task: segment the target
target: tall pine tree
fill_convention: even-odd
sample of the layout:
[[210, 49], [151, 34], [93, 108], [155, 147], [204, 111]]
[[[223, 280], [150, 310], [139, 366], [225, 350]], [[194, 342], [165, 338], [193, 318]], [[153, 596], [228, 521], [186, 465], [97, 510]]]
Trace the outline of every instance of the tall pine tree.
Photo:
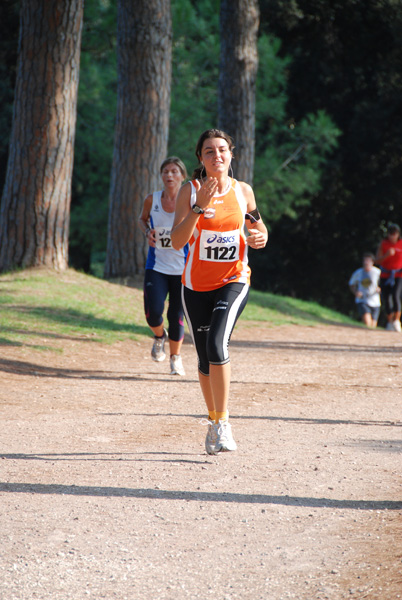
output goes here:
[[257, 38], [259, 23], [259, 9], [257, 0], [221, 0], [220, 17], [220, 28], [221, 50], [218, 99], [219, 127], [234, 137], [236, 146], [233, 166], [236, 177], [251, 184], [253, 179], [255, 131], [255, 102], [256, 80], [258, 65]]
[[166, 155], [168, 139], [171, 75], [172, 30], [170, 0], [138, 0], [135, 4], [130, 0], [118, 0], [118, 30], [117, 43], [118, 65], [118, 92], [114, 150], [111, 180], [107, 249], [105, 272], [106, 278], [133, 277], [144, 272], [146, 249], [144, 237], [138, 225], [138, 217], [144, 197], [159, 186], [159, 167]]
[[22, 0], [21, 9], [18, 63], [12, 129], [6, 178], [0, 210], [0, 272], [17, 267], [45, 266], [56, 269], [66, 269], [68, 262], [68, 233], [75, 132], [76, 110], [83, 8], [83, 0]]

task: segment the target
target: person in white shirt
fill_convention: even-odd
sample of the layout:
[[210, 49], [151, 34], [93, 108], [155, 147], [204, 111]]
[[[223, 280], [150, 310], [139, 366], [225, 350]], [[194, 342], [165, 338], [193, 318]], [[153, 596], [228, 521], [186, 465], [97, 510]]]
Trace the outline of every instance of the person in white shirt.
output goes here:
[[[188, 250], [188, 244], [179, 250], [173, 249], [171, 241], [171, 231], [175, 216], [176, 198], [183, 182], [187, 177], [187, 172], [184, 164], [178, 157], [172, 156], [164, 160], [160, 168], [160, 172], [163, 184], [163, 189], [148, 195], [145, 199], [139, 219], [139, 224], [147, 239], [149, 249], [145, 268], [144, 289], [144, 307], [147, 322], [154, 335], [154, 340], [151, 352], [152, 359], [158, 363], [166, 359], [165, 342], [169, 340], [171, 375], [185, 375], [180, 352], [184, 334], [184, 317], [181, 296], [181, 277], [184, 267]], [[166, 330], [163, 317], [166, 299], [169, 295], [169, 301], [167, 311], [168, 331]]]
[[355, 271], [352, 275], [349, 281], [349, 288], [355, 297], [355, 301], [359, 316], [365, 325], [372, 328], [376, 328], [381, 305], [379, 281], [380, 280], [381, 270], [373, 265], [375, 258], [373, 254], [369, 253], [364, 253], [363, 258], [363, 266]]

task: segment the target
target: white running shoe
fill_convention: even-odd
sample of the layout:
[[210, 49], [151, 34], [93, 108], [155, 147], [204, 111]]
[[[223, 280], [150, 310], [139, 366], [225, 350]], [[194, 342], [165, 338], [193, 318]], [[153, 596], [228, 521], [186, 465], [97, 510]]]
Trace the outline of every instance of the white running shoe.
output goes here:
[[402, 332], [402, 329], [400, 320], [395, 320], [393, 323], [393, 327], [396, 332]]
[[170, 366], [171, 370], [170, 374], [173, 375], [185, 376], [185, 371], [182, 362], [181, 356], [179, 355], [172, 355], [170, 358]]
[[217, 437], [215, 445], [215, 452], [228, 451], [233, 451], [237, 449], [236, 441], [234, 441], [231, 429], [231, 426], [228, 420], [224, 420], [220, 419], [219, 424], [215, 425], [217, 432]]
[[154, 341], [151, 352], [152, 359], [156, 362], [160, 362], [165, 360], [166, 356], [164, 346], [168, 336], [167, 332], [164, 328], [164, 332], [162, 337], [154, 337]]
[[205, 447], [207, 454], [212, 455], [216, 455], [216, 450], [215, 445], [216, 447], [217, 433], [217, 426], [211, 419], [206, 419], [202, 421], [208, 425], [208, 429], [205, 441]]

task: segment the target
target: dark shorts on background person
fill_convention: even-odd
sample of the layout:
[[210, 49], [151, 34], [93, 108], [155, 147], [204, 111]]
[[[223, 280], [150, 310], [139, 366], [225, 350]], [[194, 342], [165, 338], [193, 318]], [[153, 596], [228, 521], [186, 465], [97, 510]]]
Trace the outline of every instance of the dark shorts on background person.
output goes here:
[[174, 341], [181, 341], [184, 336], [184, 317], [181, 298], [181, 275], [170, 275], [146, 268], [144, 280], [144, 308], [147, 322], [150, 327], [158, 327], [163, 321], [163, 315], [166, 298], [169, 296], [167, 312], [167, 318], [169, 325], [169, 338]]
[[395, 280], [394, 285], [389, 285], [388, 280], [389, 279], [383, 278], [380, 281], [382, 301], [383, 306], [387, 315], [388, 315], [394, 312], [400, 312], [402, 307], [402, 277], [396, 277]]
[[356, 304], [356, 305], [359, 316], [359, 317], [363, 317], [363, 315], [369, 313], [374, 321], [378, 321], [378, 319], [380, 311], [380, 307], [372, 307], [362, 302], [360, 302]]

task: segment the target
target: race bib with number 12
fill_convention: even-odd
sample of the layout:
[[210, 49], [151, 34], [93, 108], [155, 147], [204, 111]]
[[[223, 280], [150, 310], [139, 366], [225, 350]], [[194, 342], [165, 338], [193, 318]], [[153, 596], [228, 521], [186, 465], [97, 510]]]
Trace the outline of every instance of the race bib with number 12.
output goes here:
[[156, 247], [159, 248], [172, 248], [171, 239], [171, 230], [167, 228], [159, 226], [155, 227], [155, 233]]

